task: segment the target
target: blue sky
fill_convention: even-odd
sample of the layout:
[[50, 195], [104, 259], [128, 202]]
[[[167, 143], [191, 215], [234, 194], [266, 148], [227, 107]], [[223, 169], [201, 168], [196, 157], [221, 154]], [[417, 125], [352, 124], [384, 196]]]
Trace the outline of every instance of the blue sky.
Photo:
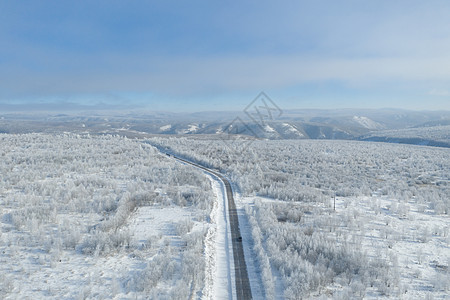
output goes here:
[[152, 110], [191, 111], [212, 110], [241, 110], [261, 91], [265, 91], [281, 108], [374, 108], [389, 107], [411, 109], [450, 109], [450, 1], [390, 1], [386, 0], [368, 1], [238, 1], [232, 2], [214, 1], [0, 1], [0, 103], [69, 103], [119, 105]]

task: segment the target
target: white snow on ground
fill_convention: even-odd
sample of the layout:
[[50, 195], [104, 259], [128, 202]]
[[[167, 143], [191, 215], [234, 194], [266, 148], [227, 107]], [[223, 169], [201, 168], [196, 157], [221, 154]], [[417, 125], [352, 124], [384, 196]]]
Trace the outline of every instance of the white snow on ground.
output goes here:
[[194, 133], [195, 132], [199, 129], [199, 126], [195, 124], [190, 124], [187, 129], [184, 129], [182, 133], [186, 134], [190, 133]]
[[217, 232], [215, 244], [215, 251], [216, 255], [215, 266], [215, 274], [213, 284], [213, 297], [210, 299], [233, 299], [235, 278], [234, 273], [234, 264], [230, 232], [227, 209], [227, 203], [223, 184], [216, 180], [211, 180], [213, 190], [216, 195], [217, 203]]
[[[448, 270], [450, 261], [450, 223], [447, 215], [438, 215], [412, 200], [406, 203], [382, 196], [375, 197], [364, 197], [337, 199], [336, 207], [343, 213], [352, 214], [354, 219], [364, 223], [363, 249], [368, 253], [369, 257], [381, 257], [389, 261], [398, 269], [400, 288], [408, 299], [425, 299], [429, 296], [433, 295], [435, 299], [447, 299], [446, 290], [450, 284], [450, 270]], [[368, 293], [367, 297], [374, 296]]]
[[[191, 221], [192, 217], [192, 212], [186, 208], [176, 206], [170, 207], [158, 205], [148, 206], [139, 207], [132, 217], [129, 223], [129, 229], [132, 236], [132, 241], [136, 243], [145, 243], [151, 238], [160, 235], [171, 237], [173, 245], [175, 241], [174, 238], [176, 236], [175, 231], [176, 230], [175, 225], [182, 221]], [[194, 225], [200, 226], [201, 226], [197, 221]], [[196, 226], [193, 229], [194, 231]]]
[[[371, 197], [344, 197], [336, 199], [336, 213], [331, 218], [340, 222], [336, 224], [339, 234], [347, 239], [357, 243], [361, 242], [363, 251], [367, 254], [369, 259], [380, 259], [388, 262], [394, 276], [398, 276], [398, 288], [402, 299], [447, 299], [447, 293], [450, 282], [449, 270], [450, 256], [450, 225], [448, 215], [438, 215], [412, 200], [407, 203], [384, 196], [375, 195]], [[241, 197], [240, 206], [253, 206], [256, 200], [268, 203], [286, 203], [275, 199], [263, 197]], [[276, 299], [283, 299], [283, 281], [272, 265], [272, 273], [275, 286]], [[364, 299], [391, 299], [396, 297], [392, 294], [381, 295], [376, 289], [368, 287]], [[302, 226], [309, 225], [321, 227], [318, 217], [310, 215], [309, 221], [304, 219]], [[344, 289], [341, 285], [337, 284], [327, 288], [329, 293], [337, 294]], [[311, 298], [320, 297], [320, 292], [311, 296]]]
[[[251, 250], [251, 258], [250, 262], [246, 261], [247, 265], [253, 262], [253, 268], [251, 268], [255, 273], [253, 274], [249, 272], [249, 278], [252, 274], [252, 279], [251, 282], [253, 292], [253, 285], [255, 285], [255, 290], [261, 294], [260, 298], [275, 299], [284, 299], [284, 291], [285, 289], [283, 281], [282, 276], [278, 270], [273, 266], [269, 265], [270, 270], [269, 272], [270, 282], [266, 282], [266, 286], [264, 288], [263, 283], [262, 272], [264, 272], [262, 264], [261, 257], [258, 257], [257, 255], [251, 230], [252, 230], [251, 225], [249, 222], [249, 217], [245, 211], [245, 208], [252, 207], [255, 205], [255, 200], [262, 197], [243, 197], [239, 196], [239, 207], [243, 207], [242, 208], [245, 214], [244, 223], [247, 223], [250, 231], [246, 233], [250, 235], [249, 238], [253, 241], [253, 245], [246, 250]], [[277, 201], [270, 198], [263, 198], [267, 201]], [[263, 254], [268, 261], [267, 253], [263, 253]], [[267, 295], [268, 292], [272, 294], [272, 296]], [[256, 277], [258, 281], [254, 280]], [[265, 239], [261, 237], [263, 240]], [[247, 254], [246, 257], [247, 260]]]
[[[203, 292], [203, 299], [235, 299], [236, 295], [235, 286], [235, 281], [234, 264], [231, 233], [228, 211], [228, 203], [223, 182], [215, 176], [205, 171], [211, 182], [212, 189], [217, 198], [211, 215], [211, 225], [205, 243], [205, 254], [207, 262], [205, 288]], [[261, 270], [255, 257], [251, 232], [251, 227], [246, 216], [242, 203], [238, 200], [240, 196], [235, 194], [235, 203], [238, 211], [240, 230], [243, 240], [244, 252], [252, 293], [253, 299], [265, 299], [260, 274]]]
[[304, 134], [301, 132], [296, 128], [290, 124], [286, 123], [283, 123], [282, 126], [285, 127], [287, 132], [293, 133], [299, 136], [300, 137], [304, 137]]
[[[85, 256], [68, 254], [67, 252], [54, 252], [50, 259], [46, 254], [35, 250], [29, 249], [30, 252], [22, 251], [26, 249], [20, 249], [21, 252], [16, 253], [17, 262], [11, 265], [11, 270], [12, 274], [3, 276], [0, 280], [3, 284], [9, 281], [8, 287], [14, 292], [2, 299], [36, 299], [36, 295], [40, 295], [39, 298], [66, 299], [85, 299], [89, 294], [93, 297], [110, 297], [113, 295], [120, 295], [120, 299], [135, 299], [133, 294], [126, 295], [120, 293], [121, 289], [120, 277], [144, 266], [138, 263], [132, 258], [126, 255], [107, 257], [89, 257]], [[23, 273], [24, 275], [20, 283], [13, 280], [15, 273]], [[49, 260], [56, 256], [56, 261], [50, 263], [51, 267], [47, 266]], [[15, 251], [20, 251], [17, 247]]]
[[[237, 192], [234, 197], [237, 210], [238, 210], [239, 223], [242, 239], [244, 249], [245, 261], [247, 266], [247, 270], [250, 282], [252, 293], [253, 299], [264, 299], [264, 293], [262, 284], [261, 280], [261, 268], [257, 259], [256, 258], [256, 254], [254, 250], [254, 244], [251, 232], [252, 230], [251, 225], [249, 222], [248, 217], [245, 211], [244, 207], [246, 203], [242, 202], [243, 199], [245, 200], [246, 198], [242, 198]], [[282, 288], [280, 293], [282, 296]]]
[[[332, 141], [255, 141], [247, 151], [238, 152], [239, 144], [231, 150], [218, 143], [185, 139], [167, 142], [161, 140], [161, 144], [170, 146], [174, 150], [227, 171], [246, 196], [260, 194], [274, 197], [271, 201], [257, 198], [246, 211], [251, 226], [257, 258], [263, 271], [261, 275], [265, 293], [271, 295], [280, 289], [271, 279], [278, 276], [271, 271], [276, 268], [280, 270], [285, 288], [286, 297], [350, 299], [357, 298], [424, 299], [446, 299], [450, 288], [449, 260], [448, 173], [448, 149], [374, 143]], [[333, 209], [331, 195], [338, 195], [336, 213]]]
[[269, 133], [273, 133], [277, 131], [270, 126], [269, 125], [265, 125], [264, 128], [265, 131]]
[[216, 273], [216, 249], [217, 227], [218, 218], [220, 217], [219, 206], [219, 198], [217, 193], [217, 189], [214, 184], [214, 182], [211, 178], [211, 182], [216, 200], [214, 202], [210, 217], [210, 224], [205, 240], [205, 261], [206, 265], [205, 270], [205, 285], [202, 294], [202, 299], [213, 299], [215, 295], [214, 290], [214, 285]]
[[172, 127], [173, 126], [169, 124], [167, 125], [161, 126], [160, 129], [162, 131], [167, 131], [171, 129]]
[[395, 141], [397, 139], [421, 139], [431, 141], [435, 141], [439, 142], [450, 143], [450, 124], [445, 126], [438, 126], [426, 127], [412, 128], [389, 130], [378, 131], [367, 135], [367, 138], [379, 137], [383, 137], [388, 140], [390, 139]]
[[352, 120], [359, 124], [368, 129], [383, 129], [384, 127], [383, 125], [376, 122], [366, 117], [362, 116], [354, 116]]
[[211, 182], [212, 189], [215, 196], [215, 201], [211, 217], [211, 225], [205, 241], [206, 273], [205, 287], [203, 291], [203, 299], [234, 299], [236, 295], [235, 292], [235, 284], [234, 263], [231, 240], [231, 233], [229, 225], [228, 207], [224, 184], [215, 176], [205, 171], [204, 172]]
[[231, 232], [229, 223], [228, 206], [224, 184], [220, 179], [210, 173], [201, 169], [209, 179], [211, 183], [212, 190], [215, 196], [213, 209], [211, 215], [211, 223], [206, 237], [205, 246], [206, 269], [205, 284], [203, 291], [202, 299], [235, 299], [236, 295], [235, 290], [235, 280], [233, 252], [231, 238]]
[[204, 283], [204, 239], [210, 227], [209, 217], [210, 201], [216, 198], [201, 172], [182, 166], [160, 154], [150, 146], [125, 138], [109, 136], [94, 136], [29, 134], [25, 135], [0, 135], [0, 244], [0, 299], [197, 299], [201, 297]]
[[[52, 250], [48, 253], [31, 247], [27, 248], [15, 246], [13, 240], [9, 240], [9, 236], [4, 233], [3, 237], [6, 242], [11, 243], [10, 249], [0, 257], [0, 285], [16, 292], [2, 299], [34, 299], [37, 294], [47, 298], [71, 299], [100, 298], [129, 299], [142, 299], [142, 293], [133, 293], [135, 280], [124, 282], [124, 278], [132, 278], [146, 267], [146, 262], [133, 254], [119, 253], [106, 256], [87, 256], [59, 250]], [[177, 207], [145, 206], [139, 208], [130, 219], [128, 228], [123, 230], [129, 231], [131, 235], [131, 243], [145, 248], [148, 243], [154, 242], [158, 243], [162, 240], [167, 240], [172, 248], [181, 250], [181, 240], [175, 232], [175, 224], [192, 219], [192, 212], [185, 208]], [[4, 262], [5, 256], [14, 251], [17, 262], [12, 264]], [[18, 275], [1, 275], [15, 272], [25, 274], [20, 283], [13, 281], [13, 277]], [[191, 232], [199, 230], [206, 225], [196, 221]], [[78, 222], [82, 222], [89, 216], [79, 217]], [[211, 299], [229, 299], [212, 297]]]

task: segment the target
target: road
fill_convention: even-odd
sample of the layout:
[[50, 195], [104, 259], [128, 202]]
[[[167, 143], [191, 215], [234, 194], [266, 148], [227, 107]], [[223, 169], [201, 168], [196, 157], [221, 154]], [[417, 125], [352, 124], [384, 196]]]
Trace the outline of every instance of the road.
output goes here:
[[251, 289], [245, 259], [242, 239], [240, 231], [238, 215], [230, 182], [221, 174], [217, 172], [200, 165], [178, 157], [169, 154], [165, 154], [185, 163], [192, 165], [205, 171], [219, 178], [223, 183], [225, 187], [228, 204], [228, 211], [230, 226], [233, 252], [235, 276], [236, 295], [238, 300], [243, 300], [252, 299]]

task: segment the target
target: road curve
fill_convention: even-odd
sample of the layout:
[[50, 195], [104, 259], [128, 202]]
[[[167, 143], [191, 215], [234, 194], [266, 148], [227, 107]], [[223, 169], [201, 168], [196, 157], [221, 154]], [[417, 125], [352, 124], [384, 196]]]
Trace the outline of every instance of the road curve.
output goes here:
[[228, 210], [231, 233], [233, 253], [234, 263], [235, 277], [236, 295], [238, 300], [243, 300], [252, 299], [251, 289], [245, 259], [241, 234], [240, 232], [239, 221], [236, 207], [230, 182], [221, 174], [198, 164], [189, 161], [166, 153], [166, 155], [174, 158], [187, 164], [189, 164], [199, 168], [219, 178], [224, 184], [226, 190], [226, 194], [228, 202]]

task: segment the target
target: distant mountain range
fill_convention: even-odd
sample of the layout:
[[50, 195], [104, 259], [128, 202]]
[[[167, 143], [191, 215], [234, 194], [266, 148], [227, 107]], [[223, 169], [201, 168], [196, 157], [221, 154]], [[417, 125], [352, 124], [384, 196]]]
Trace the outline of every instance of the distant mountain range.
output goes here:
[[414, 111], [394, 109], [363, 110], [358, 109], [344, 109], [340, 110], [284, 110], [280, 117], [272, 118], [266, 116], [258, 120], [253, 120], [241, 112], [209, 112], [187, 113], [153, 112], [122, 112], [118, 110], [109, 110], [88, 112], [80, 110], [75, 112], [66, 113], [44, 112], [16, 112], [5, 110], [0, 110], [0, 132], [12, 133], [33, 132], [55, 132], [68, 131], [98, 133], [113, 133], [131, 135], [161, 134], [168, 135], [206, 135], [210, 136], [239, 135], [265, 139], [350, 139], [418, 144], [450, 147], [450, 111]]

